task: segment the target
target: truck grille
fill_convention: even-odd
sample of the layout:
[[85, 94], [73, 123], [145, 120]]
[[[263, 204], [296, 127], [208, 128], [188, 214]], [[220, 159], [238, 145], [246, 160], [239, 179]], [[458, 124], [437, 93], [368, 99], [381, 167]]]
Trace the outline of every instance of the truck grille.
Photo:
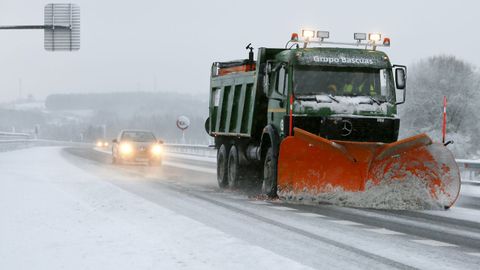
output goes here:
[[[389, 118], [376, 118], [372, 117], [367, 118], [357, 117], [341, 117], [335, 118], [308, 116], [293, 116], [293, 126], [299, 128], [303, 129], [309, 132], [331, 140], [355, 141], [364, 142], [379, 142], [388, 143], [396, 141], [398, 139], [399, 119]], [[284, 120], [285, 126], [285, 130], [289, 130], [288, 127], [289, 120], [287, 115]]]

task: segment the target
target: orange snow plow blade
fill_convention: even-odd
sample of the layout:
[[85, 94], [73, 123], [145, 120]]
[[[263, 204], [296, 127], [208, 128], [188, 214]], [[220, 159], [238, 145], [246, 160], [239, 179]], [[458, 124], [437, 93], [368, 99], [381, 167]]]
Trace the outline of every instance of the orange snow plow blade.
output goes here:
[[293, 136], [288, 137], [281, 142], [278, 163], [278, 194], [281, 198], [289, 200], [318, 201], [324, 201], [347, 206], [374, 208], [403, 209], [441, 209], [451, 207], [457, 199], [460, 189], [460, 177], [458, 167], [451, 152], [442, 144], [434, 143], [425, 133], [389, 144], [383, 143], [331, 141], [295, 127]]

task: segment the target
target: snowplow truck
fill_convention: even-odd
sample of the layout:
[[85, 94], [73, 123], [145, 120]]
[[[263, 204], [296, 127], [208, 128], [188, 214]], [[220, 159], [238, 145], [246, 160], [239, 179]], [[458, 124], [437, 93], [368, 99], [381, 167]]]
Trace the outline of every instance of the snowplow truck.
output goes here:
[[320, 202], [341, 194], [345, 195], [372, 194], [379, 200], [399, 199], [403, 203], [419, 204], [423, 207], [440, 207], [446, 209], [452, 206], [458, 197], [460, 186], [459, 169], [451, 152], [441, 143], [435, 143], [425, 133], [398, 141], [400, 120], [397, 114], [397, 105], [404, 103], [406, 96], [406, 66], [392, 65], [386, 53], [379, 51], [377, 47], [391, 45], [388, 37], [382, 40], [379, 34], [356, 34], [353, 44], [325, 42], [325, 31], [314, 31], [309, 35], [302, 30], [302, 38], [295, 33], [284, 48], [259, 48], [255, 60], [252, 46], [246, 46], [250, 51], [248, 59], [224, 62], [214, 62], [211, 69], [209, 115], [204, 126], [209, 135], [214, 137], [217, 154], [217, 173], [218, 185], [222, 188], [233, 188], [257, 181], [262, 193], [268, 196], [289, 200]]

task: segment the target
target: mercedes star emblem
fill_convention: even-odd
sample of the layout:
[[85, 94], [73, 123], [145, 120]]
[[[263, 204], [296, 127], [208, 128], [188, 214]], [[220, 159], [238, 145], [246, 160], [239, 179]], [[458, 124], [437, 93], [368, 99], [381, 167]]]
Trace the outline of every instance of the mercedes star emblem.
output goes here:
[[342, 120], [343, 126], [341, 130], [341, 135], [345, 137], [351, 134], [353, 129], [353, 127], [352, 123], [348, 120]]

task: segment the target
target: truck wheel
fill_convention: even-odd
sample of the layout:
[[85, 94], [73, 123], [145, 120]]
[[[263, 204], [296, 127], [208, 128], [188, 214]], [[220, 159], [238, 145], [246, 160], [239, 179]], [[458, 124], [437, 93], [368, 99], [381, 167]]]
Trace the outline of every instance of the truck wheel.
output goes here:
[[227, 156], [227, 151], [226, 147], [223, 143], [218, 150], [217, 153], [217, 179], [219, 187], [222, 188], [226, 187], [228, 183], [227, 176], [227, 167], [228, 163]]
[[273, 151], [272, 147], [269, 147], [266, 154], [264, 164], [263, 180], [262, 187], [262, 193], [266, 195], [270, 198], [276, 197], [277, 195], [277, 159], [273, 153]]
[[238, 151], [236, 146], [232, 146], [229, 152], [228, 159], [228, 186], [231, 188], [235, 188], [239, 186], [239, 180], [240, 168], [239, 164]]

